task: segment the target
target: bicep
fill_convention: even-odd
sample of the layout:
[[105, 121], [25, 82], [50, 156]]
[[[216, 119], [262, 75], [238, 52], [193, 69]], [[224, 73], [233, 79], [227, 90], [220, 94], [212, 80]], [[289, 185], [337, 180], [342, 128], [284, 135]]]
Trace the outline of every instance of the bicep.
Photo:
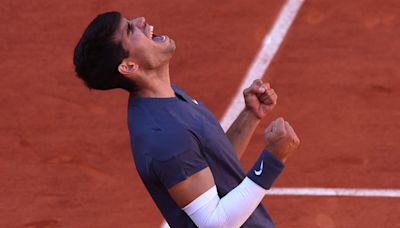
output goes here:
[[207, 167], [195, 173], [186, 179], [169, 188], [168, 191], [171, 196], [180, 208], [184, 208], [184, 207], [204, 193], [215, 185], [212, 173], [209, 167]]

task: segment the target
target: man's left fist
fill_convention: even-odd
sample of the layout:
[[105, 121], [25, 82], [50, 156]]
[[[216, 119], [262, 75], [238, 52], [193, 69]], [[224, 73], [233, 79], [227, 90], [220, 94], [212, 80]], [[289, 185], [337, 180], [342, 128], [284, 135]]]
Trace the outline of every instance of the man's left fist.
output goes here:
[[253, 112], [257, 118], [261, 119], [276, 106], [278, 96], [272, 88], [271, 88], [269, 83], [265, 83], [260, 79], [256, 79], [258, 80], [254, 80], [251, 86], [243, 91], [245, 102], [246, 107], [245, 108]]

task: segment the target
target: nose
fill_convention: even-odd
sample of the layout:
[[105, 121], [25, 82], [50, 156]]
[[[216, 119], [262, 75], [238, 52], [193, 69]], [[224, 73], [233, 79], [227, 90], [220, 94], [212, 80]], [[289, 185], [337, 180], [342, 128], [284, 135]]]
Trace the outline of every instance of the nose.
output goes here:
[[136, 18], [132, 20], [133, 24], [140, 28], [144, 28], [145, 26], [145, 21], [146, 21], [144, 17], [140, 17]]

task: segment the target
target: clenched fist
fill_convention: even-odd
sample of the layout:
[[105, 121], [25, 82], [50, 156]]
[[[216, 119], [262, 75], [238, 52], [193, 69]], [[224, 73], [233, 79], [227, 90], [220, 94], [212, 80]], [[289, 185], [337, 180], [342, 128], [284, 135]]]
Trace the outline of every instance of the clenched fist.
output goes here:
[[252, 85], [248, 88], [243, 91], [245, 101], [246, 109], [250, 109], [257, 118], [261, 119], [269, 112], [275, 107], [278, 97], [274, 90], [275, 89], [270, 88], [270, 83], [265, 83], [260, 79], [256, 79], [258, 80], [253, 81]]
[[270, 125], [266, 128], [265, 133], [265, 138], [266, 144], [265, 149], [271, 152], [273, 155], [284, 163], [285, 163], [288, 157], [299, 145], [300, 141], [294, 130], [287, 121], [286, 122], [283, 118], [279, 118], [274, 121], [270, 123]]

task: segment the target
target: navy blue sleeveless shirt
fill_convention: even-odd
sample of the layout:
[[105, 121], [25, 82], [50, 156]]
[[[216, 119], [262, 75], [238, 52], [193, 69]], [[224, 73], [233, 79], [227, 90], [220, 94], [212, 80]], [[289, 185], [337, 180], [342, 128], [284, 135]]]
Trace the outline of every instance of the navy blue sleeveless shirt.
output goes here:
[[[166, 98], [154, 98], [130, 97], [128, 104], [128, 121], [132, 150], [136, 168], [144, 184], [157, 206], [168, 223], [172, 228], [189, 227], [197, 227], [190, 218], [174, 201], [168, 193], [167, 189], [184, 180], [204, 168], [209, 167], [213, 175], [220, 199], [238, 185], [245, 178], [245, 173], [227, 136], [216, 119], [201, 102], [196, 101], [175, 85], [172, 84], [176, 97]], [[274, 227], [272, 221], [265, 208], [260, 204], [242, 227]]]

